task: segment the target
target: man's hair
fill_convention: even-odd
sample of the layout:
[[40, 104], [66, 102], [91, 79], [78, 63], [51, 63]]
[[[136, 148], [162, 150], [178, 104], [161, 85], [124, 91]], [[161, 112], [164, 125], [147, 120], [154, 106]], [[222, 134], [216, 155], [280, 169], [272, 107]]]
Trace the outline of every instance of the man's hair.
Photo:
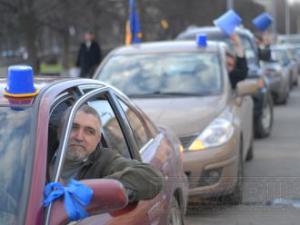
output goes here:
[[[86, 104], [85, 104], [81, 106], [76, 113], [81, 112], [83, 112], [87, 114], [93, 115], [99, 122], [100, 128], [99, 133], [101, 133], [102, 129], [102, 122], [100, 117], [97, 111], [92, 107]], [[61, 127], [67, 119], [67, 117], [69, 114], [72, 108], [73, 107], [69, 107], [63, 114], [59, 128], [60, 129]]]
[[96, 117], [99, 122], [100, 126], [102, 125], [102, 122], [100, 117], [97, 111], [92, 107], [86, 104], [83, 105], [79, 108], [77, 112], [85, 112], [83, 113], [94, 115], [92, 116]]

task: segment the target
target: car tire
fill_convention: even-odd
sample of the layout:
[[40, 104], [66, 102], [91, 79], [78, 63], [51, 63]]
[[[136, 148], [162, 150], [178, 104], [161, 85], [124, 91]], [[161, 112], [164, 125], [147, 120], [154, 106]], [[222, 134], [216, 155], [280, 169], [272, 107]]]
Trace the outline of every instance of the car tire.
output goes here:
[[288, 89], [284, 95], [285, 96], [281, 96], [281, 97], [276, 99], [276, 104], [283, 105], [287, 104], [289, 97], [290, 87], [288, 86], [287, 90]]
[[173, 195], [173, 198], [171, 200], [171, 208], [169, 212], [168, 219], [168, 225], [184, 225], [183, 214], [179, 204], [176, 198]]
[[246, 156], [246, 160], [247, 162], [253, 160], [254, 156], [253, 147], [253, 140], [252, 138], [251, 143]]
[[296, 81], [294, 81], [294, 86], [298, 86], [299, 82], [298, 81], [298, 75]]
[[257, 122], [255, 124], [255, 136], [258, 138], [264, 138], [269, 136], [271, 132], [273, 124], [273, 103], [272, 99], [269, 94], [268, 99], [264, 103], [263, 109], [261, 114], [257, 120], [256, 120]]
[[243, 197], [243, 182], [244, 168], [243, 155], [242, 151], [243, 145], [242, 140], [240, 146], [239, 158], [237, 176], [237, 182], [235, 187], [232, 193], [228, 195], [222, 197], [222, 201], [224, 204], [237, 205], [242, 203]]

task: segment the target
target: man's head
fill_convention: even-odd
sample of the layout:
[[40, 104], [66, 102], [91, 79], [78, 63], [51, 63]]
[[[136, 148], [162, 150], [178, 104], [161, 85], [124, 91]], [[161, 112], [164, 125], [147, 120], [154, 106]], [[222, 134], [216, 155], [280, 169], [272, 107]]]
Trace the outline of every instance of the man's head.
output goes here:
[[71, 132], [69, 139], [69, 147], [66, 156], [67, 159], [71, 160], [80, 161], [86, 159], [90, 154], [94, 152], [101, 139], [101, 120], [96, 110], [91, 107], [87, 105], [83, 105], [77, 112], [74, 119]]
[[94, 38], [94, 34], [91, 32], [87, 32], [84, 34], [84, 38], [85, 42], [91, 42]]

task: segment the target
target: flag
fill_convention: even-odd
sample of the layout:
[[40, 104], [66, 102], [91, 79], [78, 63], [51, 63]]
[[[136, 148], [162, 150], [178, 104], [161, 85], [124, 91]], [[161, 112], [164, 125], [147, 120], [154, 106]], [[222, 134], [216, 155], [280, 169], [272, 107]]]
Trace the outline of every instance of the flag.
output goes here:
[[140, 43], [141, 41], [142, 34], [140, 28], [140, 23], [136, 7], [135, 0], [129, 0], [129, 17], [126, 23], [126, 34], [125, 41], [126, 45], [128, 45], [134, 43]]

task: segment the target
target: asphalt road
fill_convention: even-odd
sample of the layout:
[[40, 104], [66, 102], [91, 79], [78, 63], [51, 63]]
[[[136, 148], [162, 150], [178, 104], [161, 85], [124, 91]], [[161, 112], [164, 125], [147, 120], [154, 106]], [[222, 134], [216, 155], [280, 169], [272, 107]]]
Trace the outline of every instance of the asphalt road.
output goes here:
[[[274, 113], [274, 123], [272, 135], [268, 138], [260, 140], [255, 140], [254, 150], [255, 154], [253, 161], [245, 164], [245, 179], [243, 195], [243, 204], [236, 206], [223, 205], [217, 202], [212, 202], [206, 205], [190, 208], [185, 218], [185, 225], [289, 225], [300, 225], [300, 88], [297, 87], [292, 90], [288, 104], [284, 106], [275, 106]], [[273, 204], [280, 201], [281, 197], [281, 204]]]

